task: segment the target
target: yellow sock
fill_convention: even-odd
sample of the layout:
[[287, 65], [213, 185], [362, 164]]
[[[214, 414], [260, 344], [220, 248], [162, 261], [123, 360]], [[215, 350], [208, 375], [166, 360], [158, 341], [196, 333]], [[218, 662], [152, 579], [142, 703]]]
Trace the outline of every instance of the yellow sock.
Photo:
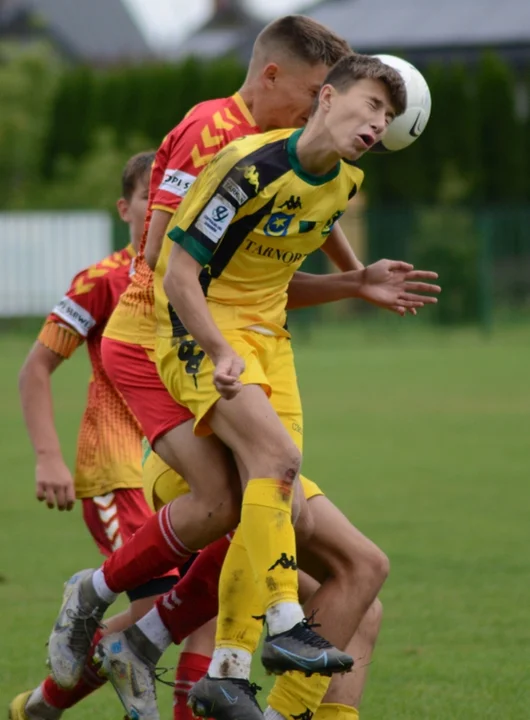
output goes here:
[[[274, 479], [252, 479], [244, 492], [240, 525], [244, 541], [265, 611], [281, 603], [289, 603], [295, 614], [298, 603], [298, 580], [296, 560], [295, 534], [291, 518], [293, 495], [292, 488]], [[283, 631], [280, 627], [282, 621], [280, 617], [277, 629], [271, 629], [269, 615], [267, 615], [270, 630], [272, 634]], [[287, 622], [286, 630], [304, 617], [301, 616], [293, 622]]]
[[322, 703], [314, 715], [313, 720], [359, 720], [359, 713], [356, 708], [338, 703]]
[[308, 711], [312, 714], [316, 712], [325, 696], [331, 682], [331, 678], [318, 675], [307, 677], [301, 672], [290, 672], [278, 677], [275, 681], [267, 700], [269, 706], [285, 718], [297, 720], [302, 718]]
[[243, 543], [241, 529], [238, 528], [232, 540], [222, 567], [219, 583], [219, 607], [216, 634], [216, 648], [224, 647], [239, 648], [246, 651], [252, 655], [256, 650], [262, 633], [263, 625], [261, 621], [253, 618], [262, 615], [264, 611], [254, 578], [247, 552]]

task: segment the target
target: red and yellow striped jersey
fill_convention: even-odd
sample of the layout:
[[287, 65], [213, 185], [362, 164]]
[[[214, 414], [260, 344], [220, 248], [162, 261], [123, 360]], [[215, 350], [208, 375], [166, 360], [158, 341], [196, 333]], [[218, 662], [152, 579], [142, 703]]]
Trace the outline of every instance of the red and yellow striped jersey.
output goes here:
[[145, 260], [144, 251], [148, 228], [153, 210], [157, 209], [166, 211], [172, 215], [199, 174], [221, 148], [237, 138], [260, 132], [250, 112], [239, 94], [230, 97], [206, 101], [195, 106], [177, 126], [166, 136], [157, 152], [150, 179], [149, 203], [142, 243], [135, 261], [131, 281], [106, 327], [105, 336], [152, 350], [155, 344], [156, 324], [154, 308], [153, 274]]
[[38, 338], [41, 343], [64, 358], [69, 358], [80, 345], [86, 341], [92, 372], [89, 383], [87, 401], [79, 432], [74, 476], [77, 498], [100, 496], [120, 488], [142, 488], [141, 462], [142, 452], [141, 443], [143, 434], [135, 418], [104, 372], [101, 355], [101, 342], [103, 330], [121, 295], [129, 283], [129, 273], [134, 250], [129, 246], [77, 274], [67, 292], [48, 316]]

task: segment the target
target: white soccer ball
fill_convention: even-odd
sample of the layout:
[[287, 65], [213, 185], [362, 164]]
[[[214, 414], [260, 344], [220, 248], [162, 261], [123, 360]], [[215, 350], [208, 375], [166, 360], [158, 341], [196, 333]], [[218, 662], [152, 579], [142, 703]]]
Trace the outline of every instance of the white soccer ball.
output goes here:
[[423, 132], [429, 119], [431, 111], [431, 95], [427, 82], [421, 73], [410, 63], [396, 56], [382, 54], [374, 56], [400, 73], [405, 83], [407, 95], [407, 107], [405, 112], [391, 123], [382, 141], [375, 146], [374, 150], [379, 152], [401, 150], [411, 145]]

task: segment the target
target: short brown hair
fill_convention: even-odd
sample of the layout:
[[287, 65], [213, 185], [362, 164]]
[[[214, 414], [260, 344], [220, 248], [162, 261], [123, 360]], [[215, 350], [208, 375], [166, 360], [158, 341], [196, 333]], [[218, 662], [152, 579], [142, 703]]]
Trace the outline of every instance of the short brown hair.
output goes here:
[[377, 58], [353, 52], [350, 56], [342, 58], [330, 71], [325, 79], [324, 84], [332, 85], [339, 93], [347, 91], [357, 80], [368, 79], [379, 80], [385, 85], [389, 93], [392, 105], [397, 115], [401, 115], [405, 112], [407, 104], [407, 97], [405, 83], [400, 73]]
[[313, 66], [322, 63], [331, 67], [344, 56], [352, 53], [349, 44], [325, 26], [310, 18], [302, 15], [288, 15], [271, 22], [258, 35], [254, 45], [255, 51], [264, 51], [276, 47], [280, 50], [285, 50], [298, 59]]
[[155, 151], [144, 151], [133, 156], [127, 161], [122, 174], [122, 195], [126, 200], [130, 200], [139, 182], [149, 173], [155, 158]]

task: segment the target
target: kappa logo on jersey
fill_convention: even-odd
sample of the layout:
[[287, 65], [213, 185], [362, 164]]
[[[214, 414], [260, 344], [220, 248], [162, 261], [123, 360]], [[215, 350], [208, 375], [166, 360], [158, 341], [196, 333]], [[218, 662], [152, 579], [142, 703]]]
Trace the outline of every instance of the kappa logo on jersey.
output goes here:
[[225, 191], [237, 202], [238, 206], [242, 206], [248, 199], [248, 196], [243, 190], [232, 178], [228, 177], [224, 182], [222, 186]]
[[236, 208], [219, 194], [216, 194], [208, 204], [199, 217], [196, 223], [197, 229], [206, 237], [216, 244], [217, 244], [224, 234], [236, 212]]
[[295, 216], [281, 212], [279, 212], [271, 215], [264, 227], [264, 232], [266, 236], [280, 237], [286, 235], [291, 222]]
[[278, 207], [281, 209], [285, 208], [290, 211], [302, 209], [302, 205], [301, 200], [299, 196], [292, 196]]
[[83, 337], [86, 337], [91, 329], [96, 325], [96, 321], [88, 311], [66, 295], [56, 306], [53, 310], [52, 313], [58, 316]]
[[168, 192], [182, 198], [184, 197], [195, 180], [195, 176], [177, 169], [167, 169], [164, 174], [164, 177], [159, 187], [159, 190]]
[[260, 189], [260, 177], [255, 165], [250, 166], [236, 167], [236, 169], [242, 172], [244, 178], [255, 190], [256, 194], [258, 194]]

